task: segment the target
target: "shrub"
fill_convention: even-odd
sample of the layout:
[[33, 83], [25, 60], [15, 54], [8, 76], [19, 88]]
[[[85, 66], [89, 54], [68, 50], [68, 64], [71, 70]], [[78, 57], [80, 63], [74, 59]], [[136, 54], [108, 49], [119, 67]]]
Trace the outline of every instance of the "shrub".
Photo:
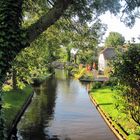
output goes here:
[[84, 68], [80, 68], [82, 69], [78, 69], [76, 73], [74, 75], [75, 78], [78, 79], [82, 77], [86, 71], [86, 69]]
[[130, 46], [127, 51], [124, 52], [126, 53], [121, 53], [114, 59], [112, 63], [113, 67], [113, 70], [112, 75], [115, 79], [115, 80], [118, 85], [120, 92], [121, 90], [121, 95], [124, 99], [126, 101], [127, 107], [128, 112], [130, 113], [134, 121], [138, 123], [140, 126], [140, 46], [136, 46], [132, 45], [134, 46]]
[[112, 77], [110, 77], [109, 80], [106, 81], [102, 84], [105, 86], [115, 87], [116, 85], [116, 83]]
[[106, 67], [104, 71], [104, 75], [107, 77], [109, 77], [111, 71], [111, 67]]
[[100, 82], [94, 82], [92, 86], [92, 89], [98, 89], [102, 87], [102, 83]]
[[2, 90], [4, 91], [8, 91], [12, 90], [12, 86], [10, 85], [5, 84], [4, 86], [3, 84]]

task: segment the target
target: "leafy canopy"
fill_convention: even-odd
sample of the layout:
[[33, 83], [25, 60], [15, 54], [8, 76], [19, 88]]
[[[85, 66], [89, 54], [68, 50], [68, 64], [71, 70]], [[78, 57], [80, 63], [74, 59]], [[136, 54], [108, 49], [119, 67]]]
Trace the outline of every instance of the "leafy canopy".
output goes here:
[[121, 18], [121, 22], [122, 21], [127, 25], [132, 27], [133, 26], [135, 22], [135, 18], [139, 18], [140, 17], [140, 13], [139, 9], [140, 3], [139, 1], [127, 0], [64, 0], [27, 0], [29, 1], [24, 1], [24, 12], [29, 13], [33, 16], [35, 15], [35, 13], [39, 16], [40, 16], [48, 12], [57, 2], [60, 3], [68, 3], [68, 7], [64, 14], [62, 16], [71, 18], [76, 17], [76, 19], [82, 22], [90, 21], [97, 18], [99, 15], [103, 14], [107, 11], [109, 11], [114, 14], [117, 15], [118, 13], [122, 13], [120, 14]]
[[105, 42], [105, 46], [108, 47], [116, 47], [120, 45], [123, 45], [125, 41], [125, 39], [120, 33], [116, 32], [110, 32], [109, 36], [106, 38]]

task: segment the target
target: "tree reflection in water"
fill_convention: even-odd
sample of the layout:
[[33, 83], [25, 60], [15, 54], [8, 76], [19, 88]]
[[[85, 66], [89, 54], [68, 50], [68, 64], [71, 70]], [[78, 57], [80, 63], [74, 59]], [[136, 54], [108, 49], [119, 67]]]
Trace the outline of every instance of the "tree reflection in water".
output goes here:
[[[48, 126], [51, 119], [53, 119], [54, 109], [55, 105], [56, 93], [57, 82], [56, 79], [48, 79], [50, 80], [46, 80], [40, 87], [36, 87], [35, 90], [35, 95], [30, 106], [28, 108], [20, 122], [18, 126], [18, 130], [21, 128], [22, 131], [18, 131], [17, 136], [18, 138], [18, 140], [39, 140], [43, 140], [50, 139], [49, 136], [45, 133], [47, 132], [44, 133], [44, 127]], [[56, 137], [52, 138], [51, 139], [57, 139], [55, 140], [59, 139], [55, 136]]]
[[83, 85], [78, 80], [70, 79], [66, 79], [65, 72], [61, 70], [62, 71], [57, 71], [56, 75], [56, 79], [50, 79], [44, 83], [38, 88], [35, 89], [36, 93], [31, 104], [24, 115], [19, 124], [18, 127], [17, 139], [20, 140], [72, 140], [70, 139], [77, 140], [86, 140], [84, 139], [93, 140], [94, 138], [97, 140], [117, 140], [115, 136], [107, 126], [99, 114], [94, 106], [90, 103], [90, 101], [87, 90], [91, 88], [87, 84]]

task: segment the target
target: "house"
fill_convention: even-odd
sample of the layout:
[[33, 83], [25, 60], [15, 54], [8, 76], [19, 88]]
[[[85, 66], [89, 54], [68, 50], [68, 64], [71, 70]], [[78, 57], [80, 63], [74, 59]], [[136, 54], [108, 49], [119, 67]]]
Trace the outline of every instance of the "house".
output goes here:
[[109, 47], [107, 48], [106, 48], [100, 52], [98, 59], [98, 70], [100, 71], [104, 71], [105, 69], [108, 65], [109, 60], [110, 60], [114, 57], [116, 53], [115, 52], [115, 48]]

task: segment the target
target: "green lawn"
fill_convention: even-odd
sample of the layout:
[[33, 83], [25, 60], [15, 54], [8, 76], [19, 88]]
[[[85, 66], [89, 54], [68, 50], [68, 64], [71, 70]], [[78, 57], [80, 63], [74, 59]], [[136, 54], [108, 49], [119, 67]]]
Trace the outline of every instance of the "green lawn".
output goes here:
[[13, 91], [13, 90], [5, 92], [4, 93], [4, 106], [3, 104], [4, 110], [5, 120], [7, 129], [9, 128], [12, 122], [17, 114], [20, 110], [23, 105], [29, 96], [33, 91], [31, 87], [29, 86], [26, 87], [22, 90]]
[[121, 130], [121, 126], [129, 135], [127, 139], [132, 140], [140, 140], [140, 126], [137, 125], [131, 118], [128, 114], [126, 114], [116, 107], [116, 100], [115, 96], [117, 93], [117, 91], [113, 90], [112, 91], [110, 87], [101, 87], [103, 88], [93, 90], [90, 94], [96, 101], [103, 111], [104, 111], [106, 115], [112, 119], [115, 126], [123, 135], [125, 135], [124, 132]]

